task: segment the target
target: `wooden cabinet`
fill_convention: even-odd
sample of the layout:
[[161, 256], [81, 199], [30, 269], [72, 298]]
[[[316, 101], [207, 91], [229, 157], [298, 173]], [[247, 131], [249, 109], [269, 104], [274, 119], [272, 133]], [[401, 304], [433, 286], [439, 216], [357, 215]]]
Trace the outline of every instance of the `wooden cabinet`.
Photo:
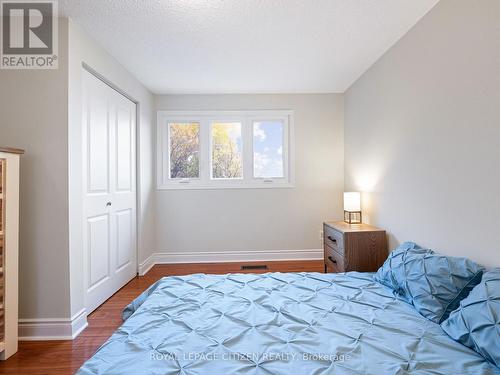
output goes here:
[[325, 222], [323, 227], [324, 241], [324, 256], [325, 272], [346, 272], [350, 271], [369, 272], [374, 272], [383, 264], [388, 254], [386, 232], [378, 228], [365, 224], [348, 224], [344, 222]]
[[0, 147], [0, 359], [4, 360], [16, 353], [18, 345], [18, 254], [19, 220], [19, 168], [20, 156], [23, 152], [22, 150]]

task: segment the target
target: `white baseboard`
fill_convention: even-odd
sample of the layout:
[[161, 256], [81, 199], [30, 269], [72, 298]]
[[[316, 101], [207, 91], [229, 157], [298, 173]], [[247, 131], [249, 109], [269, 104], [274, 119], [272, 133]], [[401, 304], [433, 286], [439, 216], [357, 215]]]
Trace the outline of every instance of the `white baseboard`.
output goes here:
[[160, 253], [154, 253], [139, 265], [139, 275], [144, 276], [155, 264], [195, 263], [221, 263], [225, 262], [276, 261], [303, 260], [318, 260], [323, 259], [323, 249], [306, 249], [304, 250], [268, 250], [246, 251], [232, 251], [206, 252]]
[[154, 253], [150, 255], [146, 260], [139, 264], [138, 271], [139, 276], [142, 276], [146, 274], [155, 264], [156, 253]]
[[19, 319], [19, 328], [18, 326], [19, 340], [22, 341], [59, 340], [73, 340], [88, 326], [86, 309], [85, 308], [76, 313], [71, 319], [60, 319], [56, 318], [44, 319]]

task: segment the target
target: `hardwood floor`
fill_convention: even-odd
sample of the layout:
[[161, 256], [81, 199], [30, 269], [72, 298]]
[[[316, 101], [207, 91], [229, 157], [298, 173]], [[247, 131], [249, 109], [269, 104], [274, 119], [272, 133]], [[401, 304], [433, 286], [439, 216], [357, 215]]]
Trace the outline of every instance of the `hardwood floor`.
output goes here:
[[43, 341], [20, 342], [19, 351], [5, 362], [0, 362], [0, 374], [59, 375], [66, 375], [73, 374], [111, 335], [122, 323], [121, 316], [121, 310], [150, 285], [164, 276], [203, 273], [221, 274], [232, 273], [295, 272], [323, 272], [324, 268], [323, 260], [316, 261], [291, 261], [269, 262], [245, 262], [244, 265], [259, 265], [266, 264], [269, 268], [265, 270], [257, 270], [241, 271], [241, 263], [193, 264], [155, 265], [144, 277], [136, 277], [114, 295], [88, 317], [89, 326], [74, 340], [64, 341]]

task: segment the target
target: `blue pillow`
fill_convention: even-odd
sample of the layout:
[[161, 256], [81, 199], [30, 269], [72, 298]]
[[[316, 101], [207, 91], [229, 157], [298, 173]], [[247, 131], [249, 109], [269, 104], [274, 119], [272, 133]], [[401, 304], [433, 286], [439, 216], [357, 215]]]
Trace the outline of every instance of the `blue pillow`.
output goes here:
[[405, 242], [392, 251], [387, 259], [379, 269], [374, 278], [378, 282], [390, 288], [400, 297], [410, 303], [412, 301], [405, 296], [405, 291], [403, 287], [400, 283], [400, 280], [403, 279], [402, 275], [406, 272], [404, 268], [406, 261], [407, 254], [415, 254], [419, 253], [424, 254], [429, 253], [433, 253], [433, 251], [429, 249], [424, 249], [415, 243], [413, 242]]
[[500, 367], [500, 268], [498, 268], [484, 273], [481, 283], [474, 288], [467, 297], [460, 302], [460, 307], [451, 313], [448, 319], [444, 321], [441, 325], [444, 331], [455, 340], [473, 349], [480, 354], [487, 360]]
[[432, 321], [440, 323], [446, 319], [450, 313], [458, 307], [461, 300], [467, 296], [472, 288], [481, 281], [483, 267], [465, 258], [450, 257], [438, 254], [429, 249], [424, 249], [411, 242], [405, 242], [390, 254], [388, 258], [375, 275], [375, 280], [393, 289], [397, 295], [413, 305], [420, 314]]

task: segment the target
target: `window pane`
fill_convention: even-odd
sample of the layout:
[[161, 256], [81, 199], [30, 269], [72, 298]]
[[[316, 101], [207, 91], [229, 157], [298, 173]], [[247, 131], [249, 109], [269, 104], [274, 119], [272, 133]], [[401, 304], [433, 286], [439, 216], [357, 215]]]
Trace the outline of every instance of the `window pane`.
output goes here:
[[258, 121], [253, 123], [253, 142], [254, 164], [254, 178], [284, 178], [283, 159], [283, 140], [284, 124], [280, 121]]
[[212, 178], [217, 179], [242, 178], [242, 148], [241, 123], [213, 123], [211, 128], [212, 146]]
[[199, 135], [200, 125], [197, 123], [169, 123], [170, 165], [170, 178], [174, 179], [187, 178], [199, 178]]

